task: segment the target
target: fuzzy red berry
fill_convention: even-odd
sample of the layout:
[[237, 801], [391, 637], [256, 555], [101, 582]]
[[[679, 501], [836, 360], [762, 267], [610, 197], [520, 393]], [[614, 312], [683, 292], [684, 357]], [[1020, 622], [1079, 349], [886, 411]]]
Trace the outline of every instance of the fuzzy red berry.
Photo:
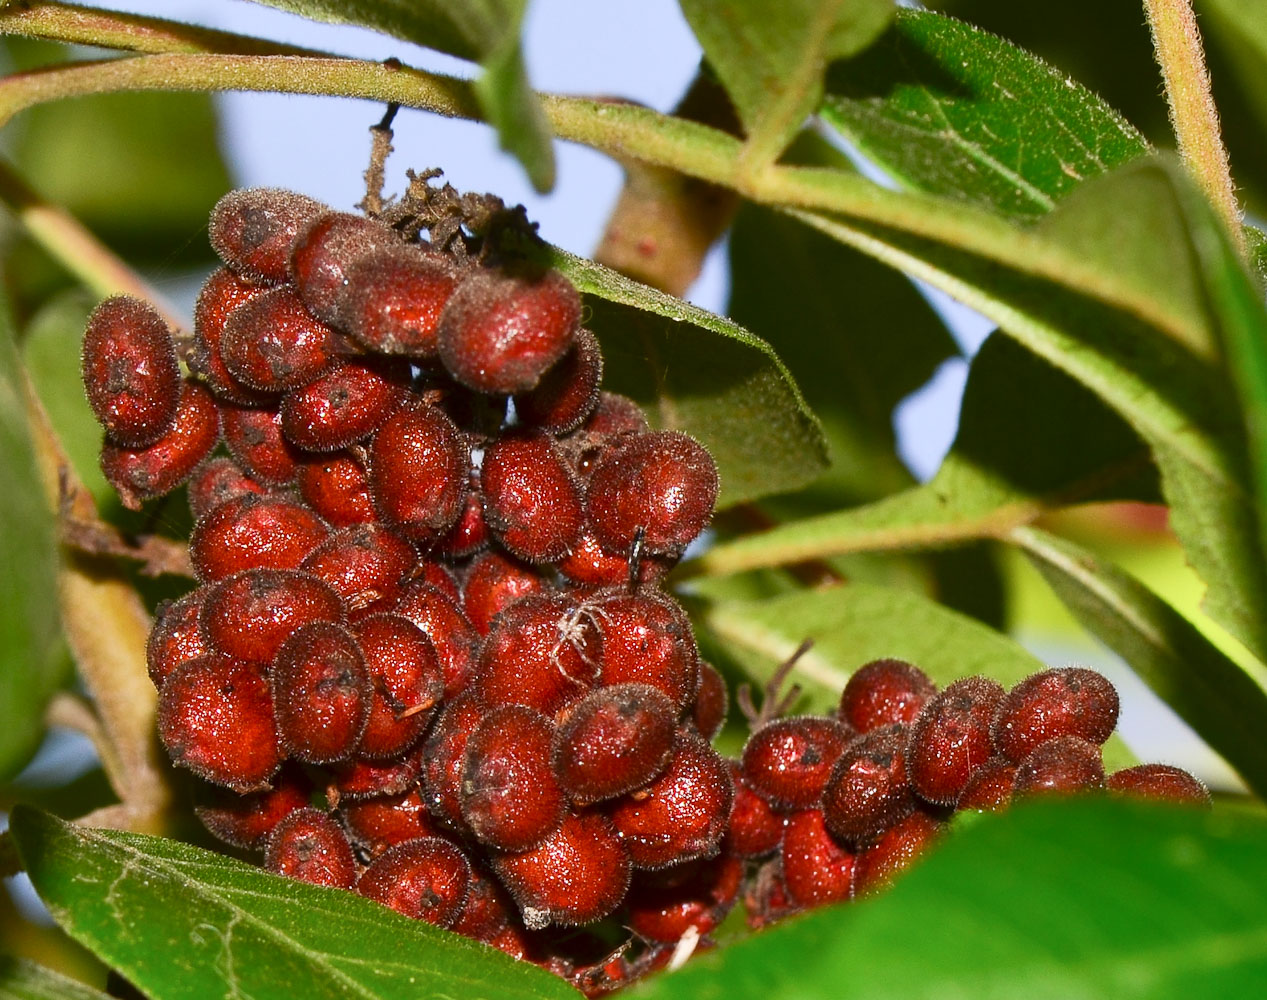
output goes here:
[[396, 525], [402, 533], [419, 542], [435, 541], [455, 524], [463, 509], [469, 460], [466, 444], [450, 418], [438, 407], [416, 404], [401, 405], [379, 429], [370, 448], [369, 479], [375, 505], [384, 519]]
[[531, 594], [541, 592], [549, 588], [549, 581], [535, 569], [496, 551], [489, 551], [474, 559], [468, 569], [463, 590], [463, 608], [469, 620], [482, 636], [488, 633], [497, 614], [518, 600]]
[[545, 373], [535, 388], [514, 396], [516, 412], [521, 422], [528, 426], [539, 428], [557, 436], [571, 432], [580, 426], [593, 411], [598, 403], [603, 364], [601, 349], [597, 339], [589, 330], [580, 329], [570, 349], [558, 362]]
[[[579, 585], [598, 588], [627, 586], [631, 576], [630, 553], [614, 554], [604, 550], [592, 532], [583, 529], [570, 553], [554, 563], [555, 568], [567, 579]], [[677, 562], [675, 558], [642, 553], [638, 563], [638, 585], [654, 583], [666, 574]]]
[[1002, 756], [995, 756], [978, 768], [964, 789], [957, 803], [957, 808], [961, 810], [971, 809], [981, 811], [1003, 811], [1011, 803], [1018, 766]]
[[268, 838], [265, 854], [265, 868], [282, 875], [321, 886], [351, 889], [356, 882], [356, 863], [348, 838], [340, 825], [326, 813], [310, 806], [292, 812], [277, 824]]
[[678, 708], [685, 709], [697, 695], [699, 684], [699, 656], [690, 622], [682, 608], [671, 598], [661, 592], [649, 591], [632, 594], [622, 591], [605, 591], [586, 599], [587, 604], [602, 633], [602, 654], [599, 681], [605, 685], [633, 682], [649, 684], [665, 692]]
[[300, 567], [334, 588], [344, 600], [353, 617], [363, 617], [394, 604], [403, 590], [404, 582], [414, 565], [416, 555], [412, 547], [401, 537], [387, 528], [374, 524], [361, 524], [334, 531], [306, 557]]
[[897, 723], [910, 724], [917, 718], [925, 703], [936, 694], [936, 687], [923, 671], [911, 663], [895, 659], [879, 659], [863, 665], [850, 677], [842, 692], [837, 716], [859, 733]]
[[906, 757], [907, 727], [895, 724], [858, 736], [841, 754], [823, 791], [822, 806], [827, 827], [834, 835], [855, 846], [867, 843], [915, 809], [915, 801], [907, 777], [908, 761]]
[[253, 282], [281, 283], [287, 280], [287, 269], [290, 251], [300, 232], [310, 220], [326, 210], [320, 202], [296, 192], [273, 188], [251, 188], [231, 191], [220, 199], [212, 210], [209, 226], [210, 243], [216, 252], [236, 273]]
[[992, 719], [1003, 696], [1003, 689], [995, 682], [983, 677], [968, 677], [955, 682], [928, 701], [911, 730], [910, 744], [906, 751], [907, 771], [912, 788], [926, 801], [940, 805], [954, 805], [976, 770], [992, 756], [993, 748], [990, 733]]
[[234, 377], [253, 389], [271, 393], [282, 392], [305, 384], [325, 371], [345, 349], [337, 332], [311, 315], [289, 286], [280, 286], [252, 299], [238, 307], [227, 319], [220, 344], [221, 357], [227, 369]]
[[449, 829], [464, 833], [468, 832], [461, 811], [460, 797], [467, 741], [488, 710], [471, 692], [467, 692], [446, 703], [426, 738], [423, 751], [423, 783], [427, 805], [434, 817]]
[[478, 469], [472, 467], [468, 472], [468, 487], [463, 507], [454, 525], [437, 541], [432, 550], [438, 557], [458, 559], [473, 555], [486, 547], [491, 539], [484, 518], [482, 489]]
[[366, 523], [377, 520], [364, 463], [349, 453], [337, 453], [309, 459], [299, 466], [297, 482], [300, 494], [313, 511], [332, 525], [343, 526]]
[[579, 538], [584, 519], [583, 501], [579, 485], [554, 441], [547, 434], [521, 434], [502, 436], [486, 448], [481, 474], [485, 521], [492, 533], [510, 552], [529, 562], [551, 562], [565, 557]]
[[279, 487], [288, 485], [295, 479], [303, 454], [283, 436], [280, 413], [275, 409], [246, 408], [224, 403], [221, 407], [222, 434], [229, 451], [237, 463], [251, 479], [266, 486]]
[[408, 371], [394, 364], [371, 362], [338, 362], [328, 371], [284, 396], [280, 414], [280, 427], [286, 439], [298, 447], [313, 452], [327, 452], [340, 450], [371, 435], [386, 419], [403, 396], [402, 386]]
[[235, 377], [225, 365], [222, 353], [222, 343], [225, 326], [234, 312], [244, 304], [266, 293], [269, 287], [246, 282], [227, 267], [213, 271], [204, 284], [195, 304], [194, 315], [194, 351], [189, 368], [205, 379], [217, 399], [239, 405], [260, 405], [275, 397], [252, 388]]
[[1203, 783], [1187, 771], [1171, 765], [1156, 763], [1139, 765], [1120, 770], [1107, 777], [1106, 784], [1110, 791], [1132, 797], [1176, 804], [1203, 806], [1208, 807], [1211, 803], [1210, 793]]
[[484, 268], [468, 272], [444, 308], [438, 332], [439, 356], [448, 371], [460, 382], [477, 391], [488, 393], [518, 393], [536, 387], [543, 374], [566, 353], [579, 326], [582, 301], [572, 284], [554, 269], [538, 277], [513, 277]]
[[361, 801], [352, 801], [340, 805], [340, 810], [352, 841], [372, 860], [390, 848], [407, 841], [437, 835], [438, 831], [431, 819], [419, 789], [412, 789], [396, 795], [379, 796]]
[[437, 352], [437, 331], [442, 310], [458, 285], [460, 274], [452, 259], [440, 253], [419, 246], [383, 246], [357, 259], [347, 270], [347, 281], [335, 297], [334, 311], [342, 328], [374, 352], [422, 358], [434, 357]]
[[292, 812], [310, 804], [311, 783], [299, 768], [287, 768], [280, 773], [267, 789], [242, 795], [212, 787], [200, 795], [201, 803], [194, 811], [209, 832], [222, 841], [246, 850], [255, 850], [263, 847], [269, 835], [279, 822]]
[[445, 697], [452, 697], [464, 689], [470, 681], [475, 671], [475, 659], [480, 637], [465, 616], [454, 597], [444, 590], [422, 579], [408, 585], [393, 610], [408, 619], [428, 637], [435, 649], [443, 675]]
[[279, 738], [289, 757], [311, 764], [329, 764], [348, 758], [358, 747], [369, 718], [371, 695], [369, 676], [364, 658], [354, 637], [341, 625], [326, 621], [300, 625], [281, 645], [270, 673]]
[[780, 852], [783, 880], [791, 901], [802, 907], [813, 907], [850, 898], [853, 892], [853, 883], [857, 866], [857, 855], [835, 839], [825, 824], [822, 810], [807, 809], [788, 816]]
[[855, 895], [867, 894], [889, 885], [898, 874], [911, 866], [933, 842], [942, 830], [942, 824], [922, 810], [917, 810], [885, 831], [876, 843], [864, 849], [859, 855], [855, 880]]
[[399, 755], [388, 760], [374, 760], [359, 756], [331, 765], [332, 779], [327, 795], [332, 804], [362, 801], [401, 794], [418, 785], [423, 769], [423, 745], [416, 744]]
[[223, 457], [205, 460], [193, 474], [188, 484], [187, 491], [190, 509], [195, 520], [199, 520], [223, 502], [250, 493], [262, 495], [268, 492], [268, 488], [247, 476], [233, 460]]
[[200, 580], [218, 580], [239, 571], [253, 568], [294, 569], [329, 535], [329, 529], [319, 517], [307, 508], [281, 497], [248, 494], [222, 503], [197, 524], [190, 539], [190, 558]]
[[164, 681], [175, 669], [184, 663], [212, 652], [212, 648], [201, 623], [201, 613], [206, 591], [199, 589], [187, 594], [175, 602], [167, 601], [160, 603], [155, 613], [155, 620], [147, 641], [146, 656], [148, 674], [157, 689], [161, 689]]
[[1020, 797], [1038, 794], [1064, 795], [1104, 789], [1105, 781], [1101, 747], [1096, 743], [1074, 736], [1059, 736], [1040, 744], [1018, 765], [1013, 796]]
[[300, 626], [316, 622], [342, 622], [344, 613], [342, 601], [333, 589], [309, 574], [287, 570], [253, 569], [220, 580], [207, 590], [201, 615], [201, 625], [211, 644], [217, 651], [245, 661], [266, 665], [271, 663], [290, 634]]
[[741, 858], [757, 858], [769, 854], [779, 846], [784, 832], [785, 816], [774, 811], [767, 802], [747, 785], [743, 778], [743, 771], [738, 761], [729, 761], [735, 790], [728, 831], [723, 846], [724, 851]]
[[783, 811], [803, 810], [816, 806], [841, 754], [854, 735], [846, 725], [834, 719], [812, 716], [774, 720], [752, 734], [743, 751], [743, 770], [746, 783], [774, 807]]
[[125, 448], [142, 448], [153, 444], [168, 432], [176, 416], [182, 383], [172, 336], [162, 316], [147, 302], [128, 296], [116, 296], [103, 301], [90, 315], [85, 333], [81, 360], [83, 381], [90, 406], [111, 441]]
[[407, 916], [443, 927], [451, 926], [458, 918], [466, 901], [470, 885], [470, 865], [464, 853], [450, 842], [438, 837], [429, 837], [397, 845], [378, 857], [362, 874], [356, 885], [357, 892]]
[[292, 247], [288, 272], [303, 303], [313, 315], [332, 325], [340, 320], [337, 305], [348, 283], [348, 271], [358, 258], [380, 248], [400, 246], [400, 237], [384, 224], [352, 213], [330, 211], [316, 216], [301, 230]]
[[472, 863], [470, 890], [459, 919], [451, 926], [454, 932], [476, 940], [491, 942], [509, 928], [513, 922], [517, 924], [517, 909], [512, 899], [490, 871], [478, 864]]
[[1048, 669], [1030, 676], [1011, 689], [999, 704], [993, 723], [992, 735], [997, 750], [1015, 762], [1021, 761], [1042, 742], [1060, 736], [1076, 736], [1102, 745], [1115, 729], [1119, 711], [1119, 699], [1115, 688], [1102, 674], [1086, 668]]
[[655, 875], [668, 877], [643, 879], [633, 886], [626, 901], [628, 924], [635, 933], [648, 940], [673, 944], [690, 932], [706, 936], [718, 927], [737, 899], [743, 874], [743, 864], [734, 857], [722, 856], [714, 859], [693, 862]]

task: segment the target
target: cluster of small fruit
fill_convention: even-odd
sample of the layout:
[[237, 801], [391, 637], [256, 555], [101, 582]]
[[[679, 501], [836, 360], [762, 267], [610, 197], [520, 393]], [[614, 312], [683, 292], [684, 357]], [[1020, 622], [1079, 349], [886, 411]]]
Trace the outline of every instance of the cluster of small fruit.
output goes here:
[[957, 810], [1003, 810], [1018, 797], [1102, 790], [1176, 802], [1208, 805], [1209, 793], [1195, 777], [1170, 765], [1146, 764], [1105, 775], [1101, 749], [1116, 727], [1119, 706], [1116, 689], [1102, 674], [1083, 668], [1050, 669], [1033, 675], [1006, 691], [995, 681], [979, 676], [961, 678], [940, 691], [917, 666], [889, 658], [862, 666], [845, 685], [835, 716], [803, 716], [772, 720], [753, 730], [736, 771], [736, 796], [727, 843], [733, 853], [760, 864], [743, 890], [750, 924], [757, 927], [805, 909], [870, 893], [889, 883], [935, 840]]
[[592, 963], [577, 957], [576, 928], [622, 910], [650, 941], [676, 942], [678, 934], [651, 926], [693, 861], [716, 855], [731, 811], [732, 772], [710, 744], [725, 716], [725, 683], [699, 656], [687, 615], [656, 583], [709, 522], [719, 487], [712, 456], [687, 434], [652, 430], [633, 401], [600, 390], [602, 361], [597, 339], [581, 326], [581, 297], [559, 272], [534, 266], [450, 215], [389, 220], [334, 211], [298, 193], [257, 189], [228, 194], [212, 212], [211, 242], [225, 263], [202, 288], [183, 378], [173, 335], [153, 308], [126, 296], [106, 300], [89, 319], [82, 360], [87, 396], [105, 431], [101, 465], [125, 503], [135, 507], [186, 482], [195, 524], [188, 549], [198, 588], [159, 610], [148, 648], [149, 673], [159, 691], [159, 735], [173, 761], [208, 782], [197, 813], [212, 833], [241, 849], [262, 850], [269, 869], [317, 883], [355, 889], [398, 910], [538, 961], [597, 992], [664, 958], [663, 948]]

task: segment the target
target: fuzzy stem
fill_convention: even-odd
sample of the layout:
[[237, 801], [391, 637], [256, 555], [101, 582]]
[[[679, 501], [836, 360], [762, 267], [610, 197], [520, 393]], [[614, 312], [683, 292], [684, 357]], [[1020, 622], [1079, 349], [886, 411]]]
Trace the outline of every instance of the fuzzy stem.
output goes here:
[[1224, 220], [1242, 255], [1246, 250], [1239, 206], [1237, 202], [1227, 151], [1222, 141], [1218, 111], [1213, 98], [1200, 34], [1190, 0], [1144, 0], [1156, 56], [1164, 80], [1171, 121], [1183, 159], [1216, 210]]

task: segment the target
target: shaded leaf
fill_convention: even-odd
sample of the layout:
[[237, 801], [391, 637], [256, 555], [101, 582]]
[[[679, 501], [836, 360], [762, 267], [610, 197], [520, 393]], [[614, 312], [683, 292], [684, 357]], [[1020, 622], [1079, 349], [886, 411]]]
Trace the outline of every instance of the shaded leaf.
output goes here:
[[42, 490], [26, 416], [25, 387], [13, 339], [7, 300], [0, 296], [0, 469], [4, 470], [0, 486], [0, 571], [0, 780], [9, 778], [24, 766], [44, 733], [43, 713], [45, 705], [64, 677], [65, 660], [58, 621], [57, 554], [53, 520]]
[[563, 981], [527, 963], [519, 963], [495, 949], [402, 916], [350, 892], [321, 888], [272, 875], [238, 861], [175, 841], [148, 836], [77, 827], [23, 806], [14, 809], [11, 828], [27, 873], [56, 920], [73, 937], [100, 955], [154, 1000], [233, 996], [272, 998], [314, 997], [415, 998], [422, 996], [540, 1000], [578, 996]]
[[485, 72], [475, 85], [483, 116], [497, 128], [502, 147], [520, 160], [537, 191], [548, 191], [554, 184], [554, 160], [545, 118], [535, 94], [530, 90], [522, 60], [519, 35], [528, 0], [253, 0], [258, 3], [287, 10], [315, 20], [368, 27], [401, 40], [429, 47], [461, 58], [481, 63]]
[[1022, 528], [1011, 535], [1067, 607], [1084, 626], [1129, 663], [1134, 671], [1262, 796], [1267, 789], [1267, 752], [1262, 737], [1267, 728], [1267, 692], [1178, 612], [1132, 576], [1073, 543], [1034, 528]]
[[1145, 139], [1106, 103], [1058, 70], [996, 35], [933, 12], [903, 10], [884, 38], [863, 55], [834, 67], [828, 79], [822, 117], [905, 185], [970, 202], [1022, 221], [1043, 215], [1084, 180], [1103, 174], [1149, 151]]
[[637, 1000], [850, 1000], [930, 1000], [947, 997], [1112, 1000], [1139, 998], [1159, 1000], [1256, 995], [1267, 974], [1267, 821], [1259, 814], [1181, 810], [1091, 798], [1075, 801], [1026, 805], [955, 831], [915, 869], [877, 899], [824, 909], [695, 958], [683, 970], [657, 978], [629, 992]]
[[642, 405], [656, 425], [689, 432], [709, 448], [718, 466], [722, 483], [719, 508], [794, 489], [814, 479], [826, 465], [826, 444], [819, 424], [787, 370], [768, 344], [734, 323], [634, 281], [592, 262], [553, 248], [552, 261], [585, 295], [588, 321], [602, 343], [605, 360], [605, 388], [631, 396]]
[[106, 994], [30, 961], [0, 954], [0, 1000], [108, 1000]]
[[735, 104], [750, 144], [745, 154], [756, 166], [774, 161], [820, 102], [823, 73], [832, 60], [852, 55], [869, 45], [894, 16], [894, 0], [786, 0], [774, 5], [762, 0], [679, 0], [680, 6], [702, 46], [707, 59]]

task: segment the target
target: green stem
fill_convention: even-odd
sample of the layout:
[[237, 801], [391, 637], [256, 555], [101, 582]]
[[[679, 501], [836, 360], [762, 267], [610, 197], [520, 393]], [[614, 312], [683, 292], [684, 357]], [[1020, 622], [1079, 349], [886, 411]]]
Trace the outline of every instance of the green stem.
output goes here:
[[1240, 212], [1231, 175], [1228, 154], [1222, 140], [1218, 111], [1213, 98], [1200, 34], [1190, 0], [1144, 0], [1157, 60], [1162, 72], [1171, 119], [1182, 157], [1231, 232], [1242, 255], [1246, 250]]

